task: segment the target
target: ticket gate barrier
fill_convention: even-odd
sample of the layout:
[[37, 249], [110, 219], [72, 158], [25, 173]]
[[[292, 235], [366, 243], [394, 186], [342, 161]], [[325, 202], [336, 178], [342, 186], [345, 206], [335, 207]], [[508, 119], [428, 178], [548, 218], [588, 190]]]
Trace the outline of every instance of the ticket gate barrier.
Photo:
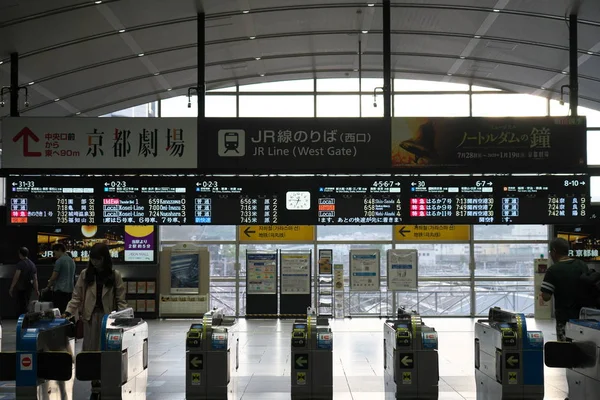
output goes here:
[[543, 334], [539, 331], [528, 331], [525, 315], [494, 307], [489, 310], [488, 320], [478, 320], [475, 325], [475, 374], [478, 400], [505, 400], [509, 399], [542, 400], [544, 396]]
[[600, 310], [585, 308], [580, 311], [580, 319], [569, 321], [566, 325], [566, 334], [567, 342], [547, 342], [545, 346], [545, 363], [547, 367], [562, 368], [567, 368], [566, 374], [569, 388], [569, 400], [600, 399]]
[[222, 309], [214, 309], [203, 315], [202, 322], [192, 324], [187, 333], [186, 340], [186, 400], [225, 399], [235, 390], [235, 372], [239, 366], [239, 341], [237, 329], [237, 320], [233, 317], [225, 316]]
[[19, 317], [16, 328], [16, 352], [0, 352], [0, 381], [14, 381], [16, 398], [25, 400], [36, 399], [68, 400], [72, 399], [73, 382], [73, 360], [75, 344], [74, 325], [69, 321], [60, 317], [59, 309], [45, 309], [39, 312], [30, 312]]
[[404, 308], [399, 308], [396, 319], [384, 321], [384, 376], [386, 399], [438, 399], [439, 393], [439, 374], [438, 335], [434, 328], [426, 326], [417, 312], [407, 313]]
[[291, 399], [331, 399], [333, 395], [333, 335], [327, 318], [318, 318], [314, 308], [308, 308], [306, 319], [298, 319], [293, 324], [291, 342]]
[[103, 319], [100, 340], [100, 351], [82, 352], [77, 355], [76, 362], [76, 376], [79, 381], [99, 381], [101, 384], [93, 389], [91, 398], [105, 400], [146, 399], [146, 393], [148, 374], [148, 324], [141, 318], [135, 318], [134, 313], [131, 308], [105, 315]]

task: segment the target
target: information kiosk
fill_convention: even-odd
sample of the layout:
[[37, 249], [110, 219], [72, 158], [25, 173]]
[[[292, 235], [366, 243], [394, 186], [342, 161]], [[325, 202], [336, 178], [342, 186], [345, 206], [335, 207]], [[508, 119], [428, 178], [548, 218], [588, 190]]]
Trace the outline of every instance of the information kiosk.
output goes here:
[[409, 313], [400, 308], [396, 319], [388, 320], [384, 323], [384, 375], [386, 399], [438, 399], [439, 393], [439, 369], [438, 346], [438, 334], [434, 329], [425, 325], [417, 312]]
[[543, 334], [539, 331], [528, 331], [524, 314], [504, 310], [495, 307], [490, 309], [488, 319], [477, 321], [475, 325], [475, 373], [478, 400], [502, 400], [515, 399], [542, 400], [544, 396]]
[[20, 316], [17, 323], [16, 332], [16, 352], [8, 352], [0, 353], [0, 381], [15, 381], [15, 393], [18, 399], [28, 400], [33, 399], [69, 400], [73, 398], [73, 361], [75, 340], [74, 339], [74, 327], [72, 323], [60, 317], [59, 309], [42, 309], [38, 307], [41, 311], [28, 313]]
[[545, 363], [548, 367], [561, 368], [568, 368], [566, 372], [569, 390], [569, 400], [583, 400], [600, 398], [600, 310], [585, 308], [580, 311], [580, 320], [570, 320], [566, 326], [566, 332], [567, 342], [548, 342], [545, 346]]
[[318, 318], [314, 308], [307, 308], [307, 318], [296, 320], [293, 325], [291, 341], [291, 399], [331, 399], [333, 395], [333, 335], [327, 318]]
[[221, 309], [214, 309], [204, 315], [202, 322], [192, 324], [187, 334], [186, 343], [186, 400], [199, 400], [227, 398], [229, 393], [233, 393], [235, 389], [235, 383], [234, 374], [238, 367], [239, 341], [237, 329], [237, 320], [233, 317], [226, 317]]
[[104, 316], [100, 338], [101, 342], [101, 352], [82, 352], [77, 355], [76, 362], [76, 378], [83, 381], [101, 381], [101, 387], [99, 392], [92, 393], [92, 398], [106, 400], [145, 399], [148, 374], [148, 324], [140, 318], [135, 318], [132, 308], [128, 308], [119, 312], [114, 312]]

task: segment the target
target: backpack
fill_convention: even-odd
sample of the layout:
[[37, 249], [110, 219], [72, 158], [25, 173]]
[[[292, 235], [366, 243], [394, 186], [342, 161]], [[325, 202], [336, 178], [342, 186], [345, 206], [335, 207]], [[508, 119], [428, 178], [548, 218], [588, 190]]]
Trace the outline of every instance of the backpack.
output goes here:
[[579, 280], [580, 285], [580, 290], [578, 290], [579, 298], [579, 303], [581, 307], [600, 308], [600, 273], [592, 270], [585, 274], [582, 274]]

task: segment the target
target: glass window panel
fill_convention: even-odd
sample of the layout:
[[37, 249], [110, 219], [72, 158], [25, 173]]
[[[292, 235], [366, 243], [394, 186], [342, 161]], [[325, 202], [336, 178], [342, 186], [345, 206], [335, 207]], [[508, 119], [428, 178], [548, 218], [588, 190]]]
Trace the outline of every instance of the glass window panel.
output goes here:
[[478, 86], [473, 85], [472, 87], [472, 91], [474, 92], [479, 91], [496, 91], [500, 92], [502, 90], [500, 89], [486, 87]]
[[520, 313], [530, 314], [534, 312], [534, 305], [535, 297], [533, 284], [530, 282], [490, 282], [480, 281], [475, 283], [475, 293], [476, 315], [481, 316], [487, 316], [491, 307], [498, 307]]
[[294, 96], [276, 95], [260, 96], [244, 95], [239, 98], [240, 109], [239, 114], [240, 117], [313, 117], [314, 111], [314, 96]]
[[312, 79], [305, 80], [294, 80], [274, 82], [269, 82], [246, 85], [239, 86], [239, 92], [312, 92], [314, 88], [314, 83]]
[[392, 241], [392, 226], [349, 225], [351, 226], [317, 226], [317, 240], [322, 241]]
[[317, 92], [358, 92], [359, 86], [358, 79], [342, 78], [328, 78], [326, 79], [317, 79]]
[[235, 280], [224, 281], [220, 280], [211, 279], [210, 286], [210, 307], [224, 308], [226, 316], [236, 315], [236, 293]]
[[[578, 115], [587, 117], [587, 126], [590, 128], [600, 128], [600, 111], [595, 110], [579, 106], [578, 109]], [[565, 102], [562, 106], [559, 101], [551, 100], [550, 103], [550, 114], [553, 116], [566, 116], [570, 114], [569, 104]]]
[[113, 112], [99, 117], [131, 117], [156, 117], [157, 102], [152, 102], [144, 104]]
[[591, 179], [591, 187], [590, 185], [591, 199], [592, 203], [600, 203], [600, 176], [592, 176]]
[[469, 85], [465, 84], [452, 83], [448, 82], [427, 81], [423, 80], [417, 80], [395, 79], [394, 82], [394, 92], [415, 92], [419, 91], [421, 92], [444, 91], [469, 91]]
[[[375, 89], [375, 88], [379, 88], [383, 87], [383, 79], [379, 78], [362, 78], [361, 86], [361, 90], [364, 94], [364, 92], [372, 93]], [[377, 92], [381, 92], [380, 88]]]
[[359, 117], [359, 95], [319, 95], [317, 98], [317, 117]]
[[427, 316], [466, 316], [470, 315], [471, 301], [470, 288], [467, 282], [453, 281], [451, 282], [420, 282], [419, 287], [417, 292], [400, 292], [396, 293], [396, 304], [404, 306], [408, 310], [417, 310], [420, 315]]
[[533, 259], [548, 255], [548, 244], [507, 244], [475, 244], [475, 260], [476, 266], [475, 275], [485, 277], [533, 277]]
[[474, 241], [495, 240], [507, 240], [511, 241], [526, 240], [548, 240], [548, 226], [544, 225], [490, 225], [486, 226], [482, 225], [474, 225]]
[[[206, 96], [205, 99], [206, 100], [205, 107], [205, 113], [206, 117], [221, 117], [219, 118], [229, 117], [236, 118], [236, 96]], [[192, 106], [197, 108], [197, 102], [195, 106], [192, 103]]]
[[[469, 95], [452, 94], [454, 95], [394, 95], [394, 115], [397, 117], [450, 117], [469, 116]], [[383, 99], [378, 95], [378, 107], [383, 107]]]
[[545, 98], [523, 94], [498, 94], [474, 94], [472, 107], [473, 111], [473, 116], [497, 117], [518, 116], [547, 116], [547, 101]]
[[380, 98], [377, 103], [377, 107], [374, 107], [373, 96], [371, 95], [362, 95], [362, 117], [383, 117], [384, 108], [383, 105], [383, 100]]
[[163, 241], [236, 241], [236, 226], [214, 226], [160, 226], [160, 240]]
[[232, 86], [223, 88], [215, 89], [208, 90], [209, 94], [211, 92], [236, 92], [236, 88], [235, 86]]
[[[387, 276], [387, 263], [386, 258], [387, 250], [392, 248], [392, 244], [367, 244], [358, 242], [354, 243], [326, 244], [322, 244], [318, 245], [318, 249], [332, 249], [333, 251], [334, 264], [344, 264], [344, 276], [349, 280], [349, 260], [350, 250], [367, 249], [376, 249], [380, 251], [380, 276]], [[382, 282], [382, 287], [384, 286]]]
[[195, 96], [191, 99], [192, 101], [192, 107], [188, 107], [188, 100], [187, 96], [178, 96], [167, 99], [161, 100], [161, 117], [169, 118], [170, 117], [197, 117], [197, 99]]
[[587, 161], [588, 165], [600, 166], [600, 131], [587, 131]]
[[468, 244], [397, 244], [396, 249], [417, 249], [419, 254], [418, 263], [418, 268], [419, 276], [428, 277], [467, 277], [470, 275], [469, 266], [470, 253]]

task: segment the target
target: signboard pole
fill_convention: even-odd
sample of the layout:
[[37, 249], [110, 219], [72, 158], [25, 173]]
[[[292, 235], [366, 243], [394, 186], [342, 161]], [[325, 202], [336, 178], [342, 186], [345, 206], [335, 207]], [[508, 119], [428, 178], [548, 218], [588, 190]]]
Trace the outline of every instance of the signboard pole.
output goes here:
[[384, 119], [391, 120], [391, 98], [392, 94], [390, 89], [391, 79], [391, 4], [391, 0], [384, 0], [383, 4], [383, 73], [384, 81], [383, 85], [384, 93]]
[[206, 36], [206, 17], [204, 12], [200, 12], [198, 15], [197, 29], [198, 41], [198, 64], [197, 95], [198, 121], [202, 121], [205, 117], [205, 94], [206, 70], [205, 66], [206, 46], [205, 42]]
[[10, 77], [11, 81], [10, 90], [10, 117], [19, 117], [20, 115], [18, 109], [19, 89], [19, 54], [15, 52], [16, 53], [11, 53], [10, 60], [11, 58], [11, 73]]

